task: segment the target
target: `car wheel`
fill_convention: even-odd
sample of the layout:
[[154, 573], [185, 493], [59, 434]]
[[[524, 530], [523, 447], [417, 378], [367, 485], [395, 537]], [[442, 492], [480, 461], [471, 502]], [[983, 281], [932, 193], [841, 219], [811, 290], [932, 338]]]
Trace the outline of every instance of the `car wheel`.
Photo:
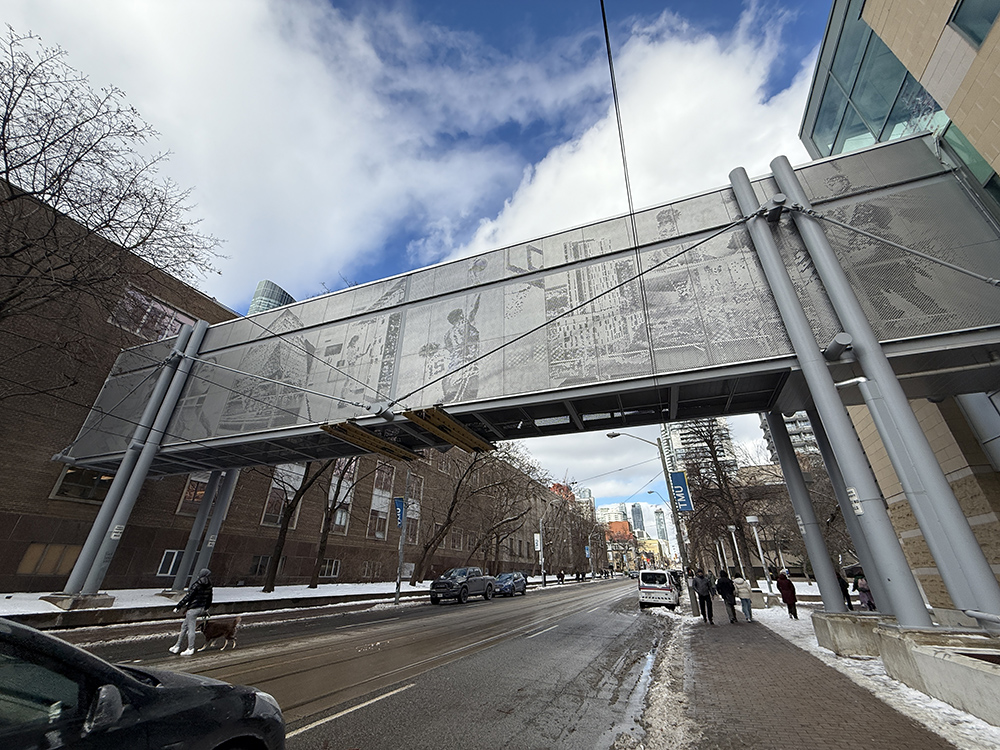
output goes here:
[[462, 587], [460, 591], [458, 599], [460, 603], [465, 604], [468, 600], [469, 595], [467, 587]]
[[483, 594], [484, 600], [489, 601], [493, 598], [494, 594], [494, 590], [492, 585], [488, 585], [485, 590]]
[[430, 598], [430, 602], [432, 605], [436, 605], [440, 603], [440, 598], [436, 595], [431, 595]]

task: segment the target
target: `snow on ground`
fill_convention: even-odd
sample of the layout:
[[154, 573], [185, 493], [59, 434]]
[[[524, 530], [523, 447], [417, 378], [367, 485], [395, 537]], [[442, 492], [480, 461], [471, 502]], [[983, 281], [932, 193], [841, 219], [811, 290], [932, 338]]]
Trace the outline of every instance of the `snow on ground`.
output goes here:
[[790, 642], [815, 656], [823, 662], [836, 669], [898, 711], [920, 723], [953, 744], [961, 750], [1000, 750], [1000, 729], [972, 715], [905, 685], [887, 675], [881, 657], [842, 657], [818, 645], [810, 618], [811, 608], [799, 606], [800, 620], [790, 620], [784, 607], [775, 607], [765, 610], [754, 610], [754, 618]]
[[[265, 593], [255, 587], [214, 587], [213, 598], [215, 603], [261, 601], [280, 601], [290, 599], [301, 599], [371, 594], [391, 594], [395, 592], [395, 582], [377, 582], [360, 584], [322, 584], [313, 590], [306, 585], [288, 586], [276, 586], [273, 593]], [[0, 616], [42, 613], [55, 613], [63, 611], [55, 605], [40, 599], [46, 592], [0, 594]], [[113, 609], [137, 608], [164, 608], [173, 609], [175, 601], [159, 595], [160, 589], [126, 589], [104, 591], [115, 598]], [[430, 581], [414, 586], [404, 582], [401, 587], [401, 594], [429, 591]]]

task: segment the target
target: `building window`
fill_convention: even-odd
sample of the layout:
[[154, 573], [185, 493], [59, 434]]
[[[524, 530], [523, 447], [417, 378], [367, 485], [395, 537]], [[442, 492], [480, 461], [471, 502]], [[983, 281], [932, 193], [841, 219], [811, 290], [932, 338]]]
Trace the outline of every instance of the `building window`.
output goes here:
[[373, 561], [367, 560], [363, 562], [362, 578], [367, 579], [376, 579], [380, 578], [381, 574], [382, 563], [379, 561]]
[[183, 556], [183, 550], [165, 550], [161, 559], [156, 575], [163, 577], [174, 577], [176, 574]]
[[[249, 576], [262, 576], [266, 574], [267, 569], [270, 559], [270, 555], [254, 555], [252, 557], [250, 569], [248, 573]], [[282, 556], [279, 561], [277, 575], [281, 575], [286, 560], [286, 556]]]
[[[279, 526], [281, 522], [281, 514], [287, 503], [292, 502], [296, 491], [300, 486], [304, 477], [305, 467], [299, 464], [283, 464], [275, 467], [268, 495], [265, 503], [260, 525], [267, 526]], [[289, 526], [290, 530], [295, 528], [301, 505], [301, 501], [296, 507]]]
[[50, 495], [50, 499], [57, 499], [96, 503], [102, 502], [105, 498], [114, 479], [113, 475], [70, 466], [66, 466]]
[[319, 574], [319, 577], [324, 578], [335, 578], [339, 577], [341, 562], [339, 559], [325, 558], [322, 563]]
[[[344, 459], [338, 459], [334, 466], [333, 473], [328, 493], [328, 508], [337, 505], [332, 521], [331, 530], [334, 534], [347, 535], [351, 506], [353, 501], [357, 462], [356, 457]], [[335, 496], [339, 483], [340, 491], [339, 496]]]
[[451, 532], [451, 549], [462, 550], [462, 530], [456, 527], [452, 527]]
[[16, 571], [17, 575], [69, 575], [83, 546], [79, 545], [30, 543]]
[[518, 547], [517, 556], [520, 557], [518, 558], [523, 557], [524, 552], [523, 551], [523, 539], [518, 539], [518, 543], [517, 541]]
[[411, 475], [407, 493], [408, 495], [406, 530], [405, 540], [407, 544], [415, 545], [418, 543], [421, 512], [421, 507], [424, 483], [424, 478], [415, 474]]
[[175, 513], [178, 515], [195, 515], [199, 510], [210, 476], [208, 472], [202, 472], [189, 475], [188, 480]]
[[176, 335], [183, 324], [194, 325], [194, 318], [171, 306], [154, 298], [139, 290], [130, 287], [119, 301], [110, 318], [109, 322], [147, 341], [155, 341]]
[[386, 538], [387, 521], [392, 492], [394, 476], [394, 467], [387, 462], [379, 461], [376, 466], [367, 534], [368, 538], [382, 539]]
[[959, 0], [949, 23], [958, 30], [976, 47], [980, 47], [988, 34], [1000, 11], [1000, 0]]

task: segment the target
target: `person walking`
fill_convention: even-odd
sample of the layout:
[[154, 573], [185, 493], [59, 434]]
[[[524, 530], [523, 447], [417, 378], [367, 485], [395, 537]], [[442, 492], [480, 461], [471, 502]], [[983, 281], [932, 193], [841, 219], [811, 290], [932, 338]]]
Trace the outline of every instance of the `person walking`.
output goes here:
[[862, 574], [855, 578], [854, 585], [854, 590], [858, 591], [860, 604], [860, 608], [870, 611], [876, 611], [876, 606], [870, 588], [865, 576]]
[[736, 589], [734, 582], [729, 576], [727, 572], [723, 569], [716, 584], [716, 590], [724, 602], [727, 613], [731, 624], [738, 624], [735, 611]]
[[796, 595], [793, 582], [788, 579], [784, 572], [778, 574], [777, 581], [777, 587], [781, 595], [782, 601], [786, 604], [790, 619], [798, 619], [796, 608]]
[[848, 583], [841, 573], [837, 570], [836, 574], [838, 582], [848, 610], [853, 611], [854, 609]]
[[[184, 617], [179, 635], [175, 644], [168, 649], [171, 653], [183, 656], [193, 655], [197, 630], [197, 619], [206, 614], [212, 603], [213, 593], [213, 587], [210, 577], [211, 572], [207, 567], [200, 570], [198, 578], [193, 582], [188, 591], [175, 607], [175, 611], [180, 611]], [[187, 640], [187, 648], [181, 651], [185, 636]]]
[[706, 577], [703, 569], [698, 569], [693, 580], [692, 586], [697, 594], [702, 618], [707, 623], [714, 625], [712, 598], [715, 592], [714, 586], [710, 578]]
[[733, 579], [736, 590], [736, 594], [740, 601], [745, 620], [748, 622], [753, 622], [752, 609], [752, 591], [748, 581], [741, 577]]

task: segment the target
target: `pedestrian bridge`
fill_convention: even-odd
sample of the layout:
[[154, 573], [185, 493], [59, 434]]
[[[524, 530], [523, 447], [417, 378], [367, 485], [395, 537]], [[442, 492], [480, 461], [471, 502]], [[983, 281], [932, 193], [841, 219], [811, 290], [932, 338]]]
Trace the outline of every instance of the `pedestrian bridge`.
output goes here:
[[[787, 335], [730, 186], [640, 212], [431, 267], [209, 327], [150, 472], [164, 474], [296, 462], [359, 453], [359, 444], [327, 433], [320, 426], [346, 423], [409, 450], [449, 444], [439, 434], [403, 414], [443, 405], [448, 414], [485, 441], [520, 439], [773, 410], [789, 412], [812, 406]], [[816, 211], [870, 235], [828, 222], [823, 225], [909, 397], [933, 397], [996, 389], [1000, 356], [1000, 289], [872, 238], [872, 234], [985, 276], [1000, 278], [1000, 234], [959, 175], [939, 160], [930, 137], [919, 137], [805, 165], [795, 171]], [[114, 472], [127, 448], [173, 340], [128, 349], [120, 356], [67, 459], [83, 467]], [[817, 341], [822, 345], [842, 330], [790, 217], [786, 215], [770, 226]], [[838, 382], [861, 375], [849, 353], [830, 365]], [[778, 191], [770, 175], [752, 182], [762, 204]], [[861, 403], [856, 390], [844, 389], [845, 403]]]

